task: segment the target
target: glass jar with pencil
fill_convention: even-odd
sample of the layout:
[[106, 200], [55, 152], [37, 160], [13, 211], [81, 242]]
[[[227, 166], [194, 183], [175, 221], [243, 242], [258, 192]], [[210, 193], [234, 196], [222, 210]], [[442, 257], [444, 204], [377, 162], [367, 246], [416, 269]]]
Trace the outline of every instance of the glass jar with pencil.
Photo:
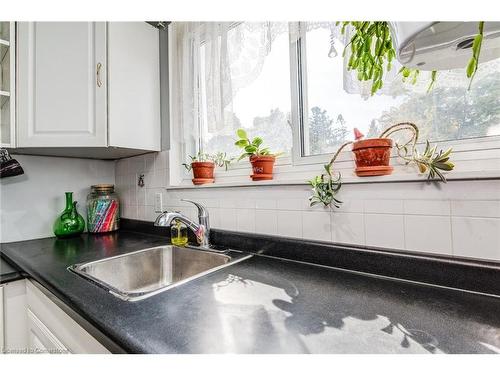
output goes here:
[[91, 190], [87, 198], [87, 225], [89, 233], [99, 233], [110, 232], [119, 229], [120, 212], [119, 209], [120, 208], [118, 195], [114, 191], [114, 185], [110, 184], [101, 184], [97, 185], [92, 185]]

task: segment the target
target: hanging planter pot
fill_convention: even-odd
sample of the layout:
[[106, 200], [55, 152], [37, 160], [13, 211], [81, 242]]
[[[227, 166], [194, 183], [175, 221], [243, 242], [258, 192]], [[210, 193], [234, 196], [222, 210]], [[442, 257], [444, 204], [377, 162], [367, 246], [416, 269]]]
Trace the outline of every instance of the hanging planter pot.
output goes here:
[[276, 158], [275, 156], [254, 156], [256, 155], [250, 157], [250, 161], [252, 165], [253, 174], [250, 176], [253, 181], [268, 180], [273, 180], [273, 169]]
[[355, 170], [356, 175], [361, 177], [366, 176], [375, 176], [390, 175], [393, 171], [393, 167], [389, 165], [390, 161], [391, 150], [393, 146], [393, 141], [389, 138], [370, 138], [372, 139], [360, 140], [353, 143], [352, 150], [355, 156], [356, 169]]

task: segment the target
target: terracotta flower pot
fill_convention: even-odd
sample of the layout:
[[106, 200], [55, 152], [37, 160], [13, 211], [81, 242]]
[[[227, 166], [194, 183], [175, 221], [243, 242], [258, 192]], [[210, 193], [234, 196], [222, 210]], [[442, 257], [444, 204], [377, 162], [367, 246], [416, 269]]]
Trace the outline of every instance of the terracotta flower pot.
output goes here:
[[192, 162], [191, 165], [193, 173], [193, 177], [192, 181], [194, 185], [199, 185], [208, 183], [212, 183], [215, 181], [214, 176], [214, 172], [215, 164], [212, 162]]
[[273, 168], [275, 161], [275, 156], [254, 156], [256, 155], [250, 157], [250, 161], [252, 165], [253, 174], [250, 176], [253, 181], [266, 180], [273, 180]]
[[392, 173], [393, 169], [389, 164], [391, 151], [393, 143], [392, 139], [386, 138], [373, 138], [369, 139], [356, 141], [353, 145], [352, 150], [355, 155], [356, 168], [355, 171], [357, 176], [373, 176], [388, 175]]

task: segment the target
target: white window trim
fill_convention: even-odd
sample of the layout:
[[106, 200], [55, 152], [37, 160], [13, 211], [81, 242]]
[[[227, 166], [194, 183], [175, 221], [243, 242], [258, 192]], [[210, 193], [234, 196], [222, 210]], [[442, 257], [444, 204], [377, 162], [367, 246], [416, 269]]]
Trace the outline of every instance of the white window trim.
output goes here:
[[[176, 134], [170, 110], [170, 136], [169, 165], [169, 184], [168, 189], [179, 189], [194, 188], [199, 189], [225, 187], [248, 186], [301, 185], [306, 185], [308, 180], [323, 172], [323, 167], [331, 158], [333, 154], [326, 154], [306, 156], [301, 156], [301, 117], [307, 116], [304, 111], [308, 108], [306, 95], [300, 95], [307, 88], [305, 62], [299, 63], [298, 48], [302, 50], [301, 56], [305, 56], [305, 44], [290, 40], [290, 51], [291, 116], [293, 145], [290, 156], [278, 158], [275, 167], [274, 180], [254, 182], [250, 180], [251, 166], [247, 159], [230, 165], [227, 171], [222, 168], [216, 168], [215, 175], [216, 183], [210, 184], [193, 186], [191, 173], [182, 166], [187, 155], [182, 155], [183, 147], [175, 142]], [[445, 174], [448, 180], [500, 179], [500, 136], [489, 136], [478, 138], [432, 142], [442, 149], [453, 148], [452, 160], [455, 164], [455, 169], [451, 172]], [[334, 166], [335, 171], [341, 172], [343, 183], [370, 183], [427, 181], [426, 177], [418, 172], [413, 165], [408, 166], [401, 164], [396, 155], [392, 154], [391, 163], [395, 171], [389, 176], [363, 177], [357, 177], [354, 172], [355, 165], [352, 152], [347, 149], [341, 152]], [[174, 93], [170, 84], [169, 91], [170, 105]], [[172, 52], [169, 47], [169, 61], [173, 58]], [[169, 65], [169, 74], [173, 73]], [[301, 34], [304, 30], [298, 29]]]

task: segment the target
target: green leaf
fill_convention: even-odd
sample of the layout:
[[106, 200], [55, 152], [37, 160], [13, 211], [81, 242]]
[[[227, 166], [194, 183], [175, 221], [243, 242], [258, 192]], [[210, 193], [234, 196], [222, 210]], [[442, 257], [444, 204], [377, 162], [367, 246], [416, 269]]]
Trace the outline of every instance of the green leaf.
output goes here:
[[241, 154], [239, 158], [237, 160], [239, 161], [247, 157], [249, 157], [253, 154], [248, 153], [244, 153], [242, 154]]
[[469, 62], [466, 69], [466, 74], [468, 78], [471, 78], [475, 70], [476, 64], [476, 62], [474, 58], [472, 58]]
[[241, 128], [237, 130], [237, 134], [239, 138], [243, 139], [247, 139], [248, 137], [246, 131], [243, 129]]
[[270, 150], [267, 148], [263, 148], [265, 149], [261, 149], [259, 152], [260, 155], [268, 155], [270, 154]]
[[236, 147], [237, 146], [241, 148], [242, 148], [246, 147], [249, 143], [248, 140], [244, 139], [241, 139], [235, 142]]
[[252, 154], [256, 152], [257, 151], [257, 147], [256, 147], [252, 145], [248, 145], [244, 148], [246, 152]]
[[263, 139], [259, 137], [255, 137], [252, 142], [252, 145], [256, 146], [254, 147], [258, 147], [263, 143]]

